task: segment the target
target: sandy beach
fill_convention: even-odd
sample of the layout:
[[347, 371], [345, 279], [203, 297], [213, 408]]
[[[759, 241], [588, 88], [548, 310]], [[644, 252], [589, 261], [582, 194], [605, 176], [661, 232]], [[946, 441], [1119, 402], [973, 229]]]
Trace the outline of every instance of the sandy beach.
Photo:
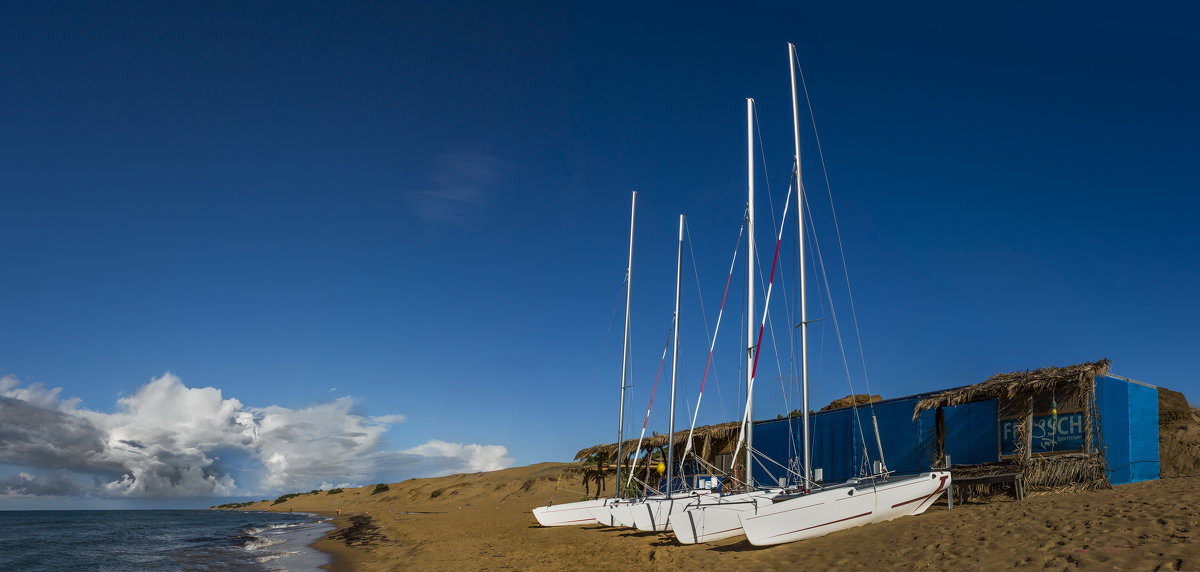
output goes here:
[[[373, 487], [349, 490], [339, 495], [305, 495], [272, 507], [252, 506], [247, 509], [300, 510], [331, 514], [342, 506], [343, 514], [336, 522], [344, 533], [354, 524], [358, 530], [314, 545], [336, 555], [335, 570], [525, 570], [529, 571], [631, 569], [710, 569], [727, 566], [742, 570], [770, 570], [800, 563], [820, 569], [843, 567], [854, 569], [954, 569], [987, 570], [1029, 567], [1147, 570], [1200, 570], [1200, 476], [1174, 477], [1098, 491], [1032, 496], [1020, 502], [1008, 500], [962, 504], [949, 511], [943, 501], [923, 515], [870, 525], [803, 542], [765, 548], [752, 547], [742, 538], [709, 545], [679, 546], [670, 535], [598, 526], [542, 528], [528, 511], [555, 492], [555, 481], [566, 464], [543, 464], [488, 473], [415, 480], [393, 485], [388, 493], [370, 494]], [[565, 501], [570, 497], [560, 488], [556, 496]]]
[[948, 511], [944, 498], [924, 514], [856, 528], [807, 541], [765, 548], [753, 547], [742, 537], [708, 545], [680, 546], [669, 533], [647, 533], [598, 525], [548, 528], [539, 526], [529, 510], [550, 500], [569, 502], [584, 498], [578, 476], [565, 472], [573, 463], [545, 463], [490, 472], [391, 483], [388, 491], [373, 494], [374, 486], [330, 494], [324, 491], [299, 495], [280, 504], [258, 503], [245, 510], [310, 511], [333, 516], [341, 507], [337, 531], [314, 545], [335, 555], [334, 570], [515, 570], [532, 571], [639, 569], [706, 570], [710, 569], [771, 570], [800, 565], [814, 569], [877, 569], [992, 570], [1017, 568], [1163, 570], [1200, 570], [1200, 452], [1200, 416], [1183, 402], [1174, 413], [1162, 416], [1163, 479], [1099, 490], [1064, 493], [1032, 493], [1021, 502], [1003, 498], [960, 504]]

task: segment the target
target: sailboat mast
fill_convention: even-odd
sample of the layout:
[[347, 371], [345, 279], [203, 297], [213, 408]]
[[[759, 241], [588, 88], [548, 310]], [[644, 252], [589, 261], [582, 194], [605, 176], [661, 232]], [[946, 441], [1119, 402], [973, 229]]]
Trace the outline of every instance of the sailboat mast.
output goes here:
[[626, 300], [624, 334], [621, 377], [620, 386], [619, 425], [618, 431], [615, 481], [617, 489], [616, 496], [620, 497], [620, 484], [622, 480], [623, 444], [623, 433], [625, 409], [625, 393], [627, 386], [628, 356], [630, 329], [630, 311], [633, 247], [637, 191], [632, 193], [628, 260], [626, 282]]
[[679, 231], [677, 261], [677, 275], [675, 297], [675, 307], [674, 322], [671, 390], [669, 414], [668, 449], [666, 497], [671, 498], [671, 485], [673, 481], [675, 418], [677, 367], [679, 344], [679, 321], [682, 249], [683, 242], [684, 214], [679, 216]]
[[752, 440], [753, 418], [753, 398], [752, 393], [754, 374], [752, 367], [755, 335], [753, 318], [755, 314], [755, 271], [754, 184], [755, 180], [753, 119], [754, 111], [754, 98], [747, 98], [747, 159], [748, 181], [747, 218], [746, 224], [748, 237], [747, 250], [747, 352], [746, 383], [747, 391], [745, 439], [746, 443], [745, 478], [748, 486], [753, 487], [752, 469], [753, 465]]
[[810, 433], [808, 378], [808, 327], [806, 295], [806, 265], [805, 238], [805, 192], [802, 180], [798, 100], [796, 73], [797, 66], [795, 44], [788, 43], [789, 52], [793, 117], [794, 143], [795, 154], [794, 171], [798, 198], [797, 203], [799, 246], [799, 263], [801, 338], [801, 364], [802, 374], [803, 470], [806, 490], [811, 479], [810, 452]]

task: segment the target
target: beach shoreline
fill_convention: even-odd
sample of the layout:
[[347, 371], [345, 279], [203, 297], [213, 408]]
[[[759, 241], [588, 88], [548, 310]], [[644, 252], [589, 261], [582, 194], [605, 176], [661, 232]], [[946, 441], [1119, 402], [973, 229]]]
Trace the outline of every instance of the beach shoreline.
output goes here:
[[[1200, 570], [1200, 517], [1190, 508], [1200, 503], [1200, 475], [1174, 476], [1106, 489], [1054, 494], [1033, 492], [1022, 501], [1000, 497], [987, 502], [965, 502], [948, 511], [943, 498], [924, 514], [856, 528], [801, 542], [770, 547], [751, 547], [742, 536], [712, 544], [683, 546], [668, 533], [646, 533], [604, 526], [540, 527], [529, 510], [553, 497], [559, 502], [578, 500], [577, 479], [571, 474], [558, 478], [571, 463], [548, 463], [499, 471], [395, 482], [386, 493], [371, 494], [374, 486], [346, 490], [343, 495], [302, 495], [267, 509], [275, 511], [302, 510], [332, 517], [339, 506], [344, 512], [332, 522], [338, 528], [311, 546], [332, 556], [331, 570], [413, 569], [434, 571], [519, 569], [526, 571], [591, 570], [644, 565], [656, 568], [708, 569], [720, 566], [769, 570], [801, 562], [813, 568], [1004, 569], [1025, 567]], [[357, 521], [370, 534], [346, 537]]]
[[349, 515], [344, 517], [335, 515], [337, 513], [325, 514], [317, 513], [323, 516], [333, 518], [330, 522], [335, 528], [321, 538], [309, 544], [309, 546], [329, 556], [330, 562], [321, 568], [335, 572], [343, 572], [361, 569], [361, 554], [355, 549], [344, 542], [330, 537], [349, 526]]

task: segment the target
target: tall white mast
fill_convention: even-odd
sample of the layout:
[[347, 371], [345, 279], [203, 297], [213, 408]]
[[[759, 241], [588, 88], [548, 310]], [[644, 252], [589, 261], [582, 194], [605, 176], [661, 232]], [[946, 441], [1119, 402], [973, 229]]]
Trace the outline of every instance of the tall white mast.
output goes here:
[[808, 345], [806, 291], [806, 265], [805, 238], [805, 193], [802, 181], [798, 101], [796, 74], [797, 67], [795, 46], [789, 42], [789, 52], [793, 114], [794, 142], [795, 155], [794, 172], [798, 198], [797, 202], [799, 249], [800, 311], [802, 384], [803, 462], [804, 485], [807, 490], [811, 478], [810, 455], [808, 375]]
[[671, 486], [673, 479], [674, 451], [674, 430], [676, 395], [677, 367], [679, 344], [679, 321], [681, 270], [684, 218], [682, 213], [679, 218], [679, 231], [677, 261], [677, 274], [675, 298], [675, 309], [674, 320], [672, 369], [668, 442], [667, 476], [666, 495], [668, 499], [671, 495]]
[[745, 478], [748, 486], [753, 487], [752, 469], [753, 465], [752, 441], [753, 405], [752, 393], [754, 373], [752, 367], [755, 341], [755, 325], [753, 319], [755, 315], [755, 270], [754, 187], [755, 178], [753, 117], [754, 113], [754, 98], [747, 98], [747, 159], [748, 178], [747, 227], [748, 240], [747, 247], [747, 341], [746, 379], [747, 392], [745, 440], [746, 444]]
[[623, 433], [625, 406], [625, 393], [627, 385], [628, 356], [630, 329], [630, 311], [634, 226], [637, 191], [632, 192], [631, 217], [629, 239], [629, 246], [626, 285], [626, 299], [624, 337], [620, 389], [619, 424], [618, 433], [615, 483], [618, 490], [614, 491], [615, 496], [620, 497], [623, 455]]

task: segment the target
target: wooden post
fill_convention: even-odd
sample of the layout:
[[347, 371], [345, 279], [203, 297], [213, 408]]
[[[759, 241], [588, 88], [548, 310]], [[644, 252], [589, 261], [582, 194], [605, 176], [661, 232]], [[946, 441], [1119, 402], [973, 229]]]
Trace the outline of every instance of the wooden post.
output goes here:
[[1025, 448], [1023, 455], [1025, 461], [1031, 460], [1032, 448], [1033, 406], [1033, 397], [1027, 397], [1027, 408], [1024, 426], [1025, 434], [1023, 435]]
[[[951, 478], [951, 486], [947, 488], [947, 502], [948, 510], [953, 510], [954, 506], [953, 491], [953, 485], [954, 481]], [[944, 464], [948, 471], [951, 466], [951, 458], [949, 454], [944, 457]], [[939, 414], [941, 411], [939, 407]]]
[[[939, 406], [936, 410], [936, 448], [935, 459], [948, 458], [945, 453], [945, 439], [946, 435], [945, 418], [943, 407]], [[947, 463], [946, 467], [950, 467]]]
[[1096, 392], [1094, 377], [1084, 389], [1081, 393], [1083, 402], [1084, 413], [1084, 453], [1090, 455], [1094, 452], [1094, 427], [1095, 419], [1094, 412]]

